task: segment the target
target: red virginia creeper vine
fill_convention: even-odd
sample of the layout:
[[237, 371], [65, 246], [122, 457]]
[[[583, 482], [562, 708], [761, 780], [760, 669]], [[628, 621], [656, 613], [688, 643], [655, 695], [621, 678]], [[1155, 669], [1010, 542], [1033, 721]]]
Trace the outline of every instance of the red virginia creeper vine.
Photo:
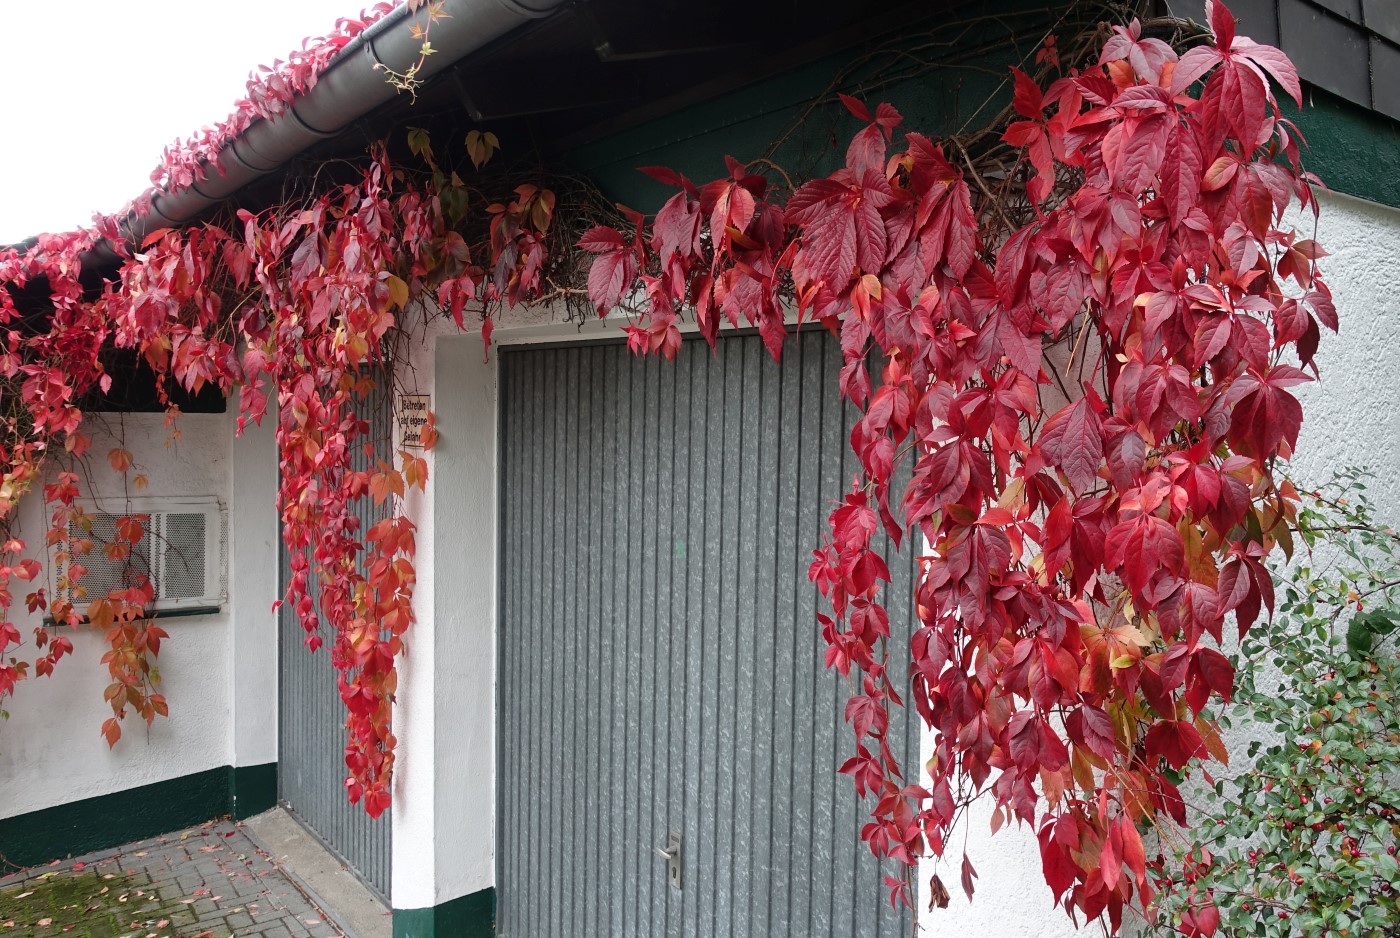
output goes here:
[[[875, 805], [862, 835], [876, 854], [911, 866], [922, 855], [942, 856], [961, 808], [985, 790], [995, 799], [997, 827], [1014, 818], [1037, 830], [1046, 880], [1067, 910], [1118, 924], [1129, 901], [1152, 899], [1141, 827], [1162, 815], [1186, 823], [1174, 776], [1197, 757], [1226, 758], [1214, 726], [1200, 713], [1211, 697], [1230, 698], [1233, 667], [1215, 647], [1232, 612], [1242, 634], [1274, 600], [1262, 559], [1286, 532], [1293, 492], [1272, 473], [1296, 443], [1302, 410], [1290, 392], [1313, 363], [1321, 324], [1338, 326], [1327, 287], [1313, 272], [1320, 248], [1282, 225], [1290, 202], [1314, 205], [1293, 127], [1277, 110], [1270, 77], [1301, 105], [1297, 73], [1282, 52], [1238, 36], [1228, 9], [1207, 1], [1215, 42], [1178, 53], [1133, 24], [1115, 28], [1097, 64], [1042, 86], [1015, 70], [1014, 121], [1003, 139], [1019, 149], [1031, 221], [981, 241], [978, 220], [997, 210], [934, 141], [911, 131], [895, 146], [898, 112], [845, 99], [865, 127], [851, 141], [843, 168], [778, 200], [763, 179], [731, 159], [728, 176], [700, 186], [663, 168], [646, 172], [678, 189], [647, 230], [594, 229], [581, 243], [596, 254], [589, 294], [601, 312], [623, 300], [636, 278], [647, 299], [628, 337], [637, 352], [675, 354], [681, 308], [692, 303], [700, 330], [713, 345], [722, 319], [757, 325], [775, 359], [787, 334], [780, 291], [790, 277], [798, 310], [840, 335], [845, 357], [839, 387], [863, 412], [850, 437], [863, 471], [830, 518], [829, 540], [817, 551], [809, 573], [832, 606], [820, 619], [830, 666], [856, 679], [847, 711], [857, 752], [841, 769]], [[881, 590], [890, 573], [871, 543], [881, 529], [922, 553], [909, 658], [892, 658]], [[936, 735], [928, 787], [915, 784], [888, 744], [889, 709], [907, 697]], [[1205, 896], [1185, 919], [1192, 934], [1211, 935], [1215, 911]], [[892, 483], [900, 460], [912, 462], [912, 480], [901, 489]], [[908, 889], [904, 877], [888, 878], [893, 898]], [[963, 886], [972, 893], [970, 860], [963, 858]]]
[[[1291, 493], [1272, 473], [1296, 442], [1302, 410], [1288, 389], [1307, 378], [1322, 326], [1337, 328], [1329, 291], [1313, 270], [1322, 249], [1281, 224], [1290, 202], [1314, 206], [1293, 126], [1280, 115], [1269, 78], [1299, 100], [1298, 77], [1282, 53], [1238, 36], [1224, 4], [1207, 2], [1215, 41], [1178, 53], [1134, 24], [1114, 29], [1097, 64], [1041, 86], [1018, 70], [1007, 142], [1024, 154], [1015, 176], [1031, 206], [1025, 225], [986, 225], [1000, 210], [989, 189], [932, 139], [905, 132], [893, 107], [846, 103], [862, 122], [840, 169], [781, 198], [764, 176], [731, 159], [727, 176], [700, 186], [665, 168], [647, 172], [680, 190], [651, 221], [634, 214], [629, 232], [596, 226], [579, 243], [595, 255], [587, 290], [600, 312], [639, 296], [644, 312], [625, 329], [634, 351], [674, 355], [687, 309], [712, 344], [723, 320], [756, 324], [775, 358], [786, 339], [785, 297], [840, 335], [845, 357], [838, 387], [863, 413], [850, 438], [863, 470], [836, 510], [810, 572], [832, 607], [821, 619], [828, 665], [851, 677], [856, 754], [842, 769], [875, 804], [863, 836], [875, 852], [907, 864], [944, 853], [949, 831], [970, 798], [989, 790], [999, 819], [1035, 825], [1048, 884], [1068, 910], [1118, 923], [1128, 902], [1151, 900], [1141, 825], [1185, 817], [1174, 775], [1196, 757], [1225, 755], [1202, 707], [1232, 690], [1232, 666], [1214, 647], [1232, 613], [1243, 632], [1273, 600], [1263, 558], [1286, 533]], [[468, 301], [522, 303], [539, 296], [554, 193], [522, 184], [511, 201], [491, 205], [488, 243], [469, 245], [459, 232], [468, 201], [461, 181], [440, 171], [420, 139], [433, 179], [420, 185], [376, 151], [360, 179], [299, 204], [239, 215], [241, 230], [212, 224], [151, 234], [136, 251], [120, 247], [116, 218], [0, 256], [0, 286], [47, 279], [53, 306], [41, 329], [22, 322], [8, 289], [0, 289], [0, 376], [19, 391], [0, 416], [0, 620], [13, 603], [8, 587], [41, 571], [7, 527], [19, 497], [88, 445], [78, 400], [111, 382], [97, 354], [108, 344], [136, 350], [155, 371], [191, 387], [241, 388], [240, 427], [277, 401], [283, 535], [295, 558], [287, 595], [315, 647], [327, 636], [347, 708], [349, 793], [376, 816], [388, 806], [394, 744], [389, 718], [403, 636], [412, 621], [414, 525], [399, 513], [361, 532], [352, 509], [356, 499], [395, 500], [426, 479], [426, 463], [408, 453], [355, 472], [351, 454], [376, 443], [353, 407], [416, 299], [434, 299], [461, 328]], [[86, 610], [51, 608], [57, 621], [108, 626], [118, 713], [129, 704], [149, 720], [164, 709], [140, 671], [164, 635], [141, 618], [142, 595], [100, 597]], [[892, 657], [881, 589], [890, 576], [871, 543], [881, 529], [922, 553], [909, 659]], [[891, 708], [908, 698], [937, 736], [928, 787], [914, 784], [884, 738]], [[250, 95], [247, 114], [265, 117], [306, 85], [365, 18]], [[167, 157], [157, 182], [185, 186], [243, 118]], [[124, 257], [117, 280], [84, 286], [80, 258], [104, 238]], [[26, 675], [18, 629], [0, 622], [0, 700]], [[69, 529], [77, 477], [62, 471], [44, 488], [56, 531]], [[37, 673], [47, 672], [72, 644], [36, 631]], [[1185, 927], [1209, 936], [1214, 909], [1204, 896]], [[892, 484], [902, 461], [913, 474], [907, 487]], [[25, 599], [32, 612], [49, 602], [39, 589]]]
[[[414, 524], [399, 511], [363, 532], [353, 509], [359, 499], [401, 501], [406, 488], [426, 484], [427, 461], [406, 451], [388, 461], [386, 441], [372, 440], [353, 406], [369, 389], [373, 366], [389, 381], [393, 337], [405, 328], [404, 311], [414, 301], [433, 298], [463, 328], [467, 301], [521, 303], [537, 295], [555, 196], [534, 186], [518, 185], [513, 201], [476, 206], [490, 218], [488, 244], [469, 245], [459, 232], [474, 194], [457, 176], [442, 173], [422, 137], [413, 148], [433, 170], [423, 185], [391, 167], [382, 149], [375, 151], [361, 178], [296, 205], [238, 214], [239, 229], [206, 224], [183, 231], [157, 229], [134, 251], [120, 238], [120, 216], [99, 217], [91, 230], [39, 237], [30, 248], [0, 250], [0, 373], [5, 393], [0, 439], [0, 702], [31, 672], [44, 677], [73, 644], [44, 625], [34, 628], [31, 662], [23, 651], [30, 642], [9, 619], [12, 583], [35, 581], [43, 569], [13, 530], [17, 502], [57, 463], [56, 480], [42, 485], [52, 522], [44, 540], [63, 566], [57, 585], [81, 593], [82, 558], [95, 548], [127, 554], [144, 535], [142, 516], [119, 517], [117, 537], [103, 546], [68, 532], [84, 526], [76, 474], [63, 466], [89, 449], [80, 401], [112, 386], [99, 354], [108, 346], [135, 350], [156, 375], [162, 394], [167, 377], [196, 392], [210, 384], [227, 394], [240, 387], [239, 429], [262, 418], [276, 395], [281, 482], [278, 501], [293, 571], [286, 595], [315, 650], [327, 637], [347, 712], [347, 791], [375, 817], [387, 809], [395, 743], [389, 722], [403, 635], [412, 621]], [[25, 597], [25, 607], [62, 625], [105, 628], [113, 715], [101, 729], [113, 745], [129, 707], [148, 722], [168, 711], [150, 664], [166, 634], [144, 615], [152, 597], [150, 583], [139, 579], [130, 587], [75, 605], [34, 587]], [[314, 83], [316, 75], [349, 40], [393, 7], [384, 3], [251, 80], [248, 99], [219, 128], [169, 150], [152, 179], [166, 191], [197, 182], [212, 157], [255, 118], [273, 118]], [[103, 242], [123, 259], [115, 279], [84, 285], [84, 260]], [[36, 280], [48, 285], [48, 309], [20, 311], [12, 294]], [[375, 469], [355, 471], [351, 457], [368, 447]], [[127, 472], [131, 455], [113, 449], [112, 467]], [[410, 9], [426, 5], [430, 24], [438, 5], [409, 0]], [[437, 434], [430, 419], [423, 441], [430, 448]], [[478, 165], [491, 155], [478, 145], [471, 156]], [[148, 205], [153, 189], [135, 203], [138, 214]]]

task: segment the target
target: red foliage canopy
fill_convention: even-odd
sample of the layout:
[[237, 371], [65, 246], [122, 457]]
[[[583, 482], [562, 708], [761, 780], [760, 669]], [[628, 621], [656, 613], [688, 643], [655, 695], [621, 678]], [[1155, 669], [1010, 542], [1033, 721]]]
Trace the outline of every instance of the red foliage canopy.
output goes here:
[[[1313, 262], [1324, 252], [1282, 223], [1291, 201], [1313, 206], [1295, 129], [1279, 112], [1270, 79], [1298, 100], [1298, 78], [1282, 53], [1238, 36], [1223, 4], [1208, 3], [1216, 41], [1180, 55], [1133, 24], [1115, 29], [1096, 65], [1041, 86], [1018, 70], [1007, 142], [1024, 154], [1017, 170], [1035, 210], [1032, 222], [984, 242], [978, 221], [995, 209], [988, 191], [927, 136], [904, 132], [894, 107], [845, 102], [861, 122], [840, 169], [782, 198], [766, 177], [731, 159], [725, 176], [700, 186], [665, 168], [646, 171], [679, 190], [652, 220], [589, 231], [580, 244], [597, 255], [587, 287], [600, 312], [639, 296], [645, 311], [625, 328], [633, 350], [673, 355], [687, 308], [713, 344], [723, 322], [756, 324], [776, 358], [788, 333], [787, 300], [840, 335], [845, 360], [838, 387], [862, 411], [850, 440], [862, 466], [810, 568], [831, 609], [820, 617], [829, 666], [857, 679], [847, 714], [857, 741], [844, 769], [875, 807], [862, 835], [876, 853], [906, 863], [944, 852], [950, 829], [971, 797], [990, 792], [999, 825], [1014, 818], [1036, 827], [1047, 881], [1068, 910], [1118, 921], [1127, 902], [1151, 898], [1140, 824], [1185, 816], [1173, 773], [1200, 756], [1225, 757], [1203, 707], [1232, 690], [1231, 665], [1215, 648], [1231, 614], [1243, 632], [1273, 603], [1263, 558], [1287, 532], [1291, 492], [1273, 468], [1296, 444], [1302, 412], [1292, 392], [1337, 316]], [[8, 288], [0, 291], [0, 376], [19, 391], [0, 416], [0, 522], [43, 474], [45, 460], [85, 451], [80, 398], [110, 381], [97, 353], [115, 343], [189, 387], [241, 388], [241, 419], [259, 420], [276, 394], [284, 537], [297, 558], [288, 594], [314, 648], [326, 626], [347, 712], [349, 793], [376, 815], [389, 805], [395, 660], [412, 619], [414, 525], [400, 514], [360, 532], [351, 509], [358, 498], [396, 499], [426, 479], [426, 463], [408, 453], [356, 471], [350, 456], [369, 441], [353, 405], [407, 304], [432, 298], [461, 326], [468, 301], [519, 303], [538, 296], [554, 194], [527, 185], [490, 207], [487, 243], [469, 246], [459, 232], [468, 196], [455, 176], [417, 185], [376, 152], [359, 183], [239, 219], [241, 231], [211, 225], [153, 233], [137, 251], [121, 246], [115, 220], [0, 256], [0, 286], [47, 278], [54, 308], [45, 329], [21, 332]], [[144, 619], [140, 589], [94, 600], [85, 615], [110, 629], [113, 711], [164, 712], [143, 665], [165, 636]], [[881, 592], [890, 575], [873, 541], [882, 530], [920, 552], [915, 631], [896, 664]], [[927, 785], [908, 777], [886, 740], [890, 709], [908, 698], [937, 736]], [[45, 489], [58, 547], [80, 557], [83, 545], [67, 543], [78, 477], [63, 471]], [[90, 293], [79, 281], [82, 253], [106, 237], [124, 254], [119, 278]], [[0, 559], [0, 619], [11, 607], [10, 584], [41, 572], [8, 535]], [[0, 697], [26, 674], [18, 628], [0, 621]], [[168, 157], [159, 181], [180, 186], [211, 151], [197, 144]], [[72, 645], [36, 630], [37, 672], [45, 673]], [[142, 535], [134, 517], [122, 537], [128, 547]], [[25, 599], [31, 611], [50, 603], [39, 589]], [[79, 611], [59, 605], [54, 618], [77, 623]], [[132, 457], [114, 450], [112, 466], [126, 472]], [[1213, 918], [1207, 896], [1193, 922]]]
[[[1314, 205], [1299, 159], [1297, 130], [1279, 113], [1270, 78], [1301, 104], [1298, 77], [1283, 53], [1239, 36], [1224, 4], [1207, 3], [1216, 41], [1178, 54], [1134, 24], [1115, 28], [1096, 66], [1041, 86], [1014, 71], [1014, 121], [1003, 138], [1020, 149], [1034, 220], [994, 243], [981, 243], [970, 180], [934, 141], [911, 131], [896, 143], [899, 113], [845, 99], [864, 127], [851, 140], [843, 167], [779, 200], [761, 178], [731, 159], [727, 176], [700, 186], [664, 169], [647, 172], [679, 189], [645, 231], [593, 230], [582, 244], [599, 253], [589, 291], [601, 313], [634, 288], [627, 271], [640, 268], [645, 310], [628, 332], [634, 350], [674, 354], [682, 306], [693, 304], [701, 332], [713, 344], [723, 319], [757, 325], [776, 358], [788, 328], [780, 289], [790, 276], [799, 319], [810, 316], [840, 335], [845, 361], [839, 387], [862, 411], [850, 438], [863, 470], [837, 509], [809, 573], [832, 606], [820, 619], [830, 667], [859, 676], [846, 715], [856, 734], [856, 754], [841, 768], [875, 805], [863, 836], [875, 853], [907, 863], [944, 853], [950, 828], [971, 798], [990, 791], [998, 827], [1015, 817], [1037, 830], [1047, 881], [1066, 909], [1119, 922], [1126, 903], [1151, 896], [1140, 826], [1162, 815], [1186, 822], [1174, 775], [1195, 758], [1226, 757], [1202, 708], [1231, 694], [1233, 667], [1215, 647], [1231, 613], [1242, 634], [1274, 600], [1262, 559], [1287, 531], [1291, 491], [1272, 470], [1295, 446], [1303, 413], [1290, 388], [1307, 379], [1323, 326], [1338, 325], [1327, 288], [1312, 269], [1321, 250], [1282, 223], [1291, 201]], [[880, 592], [890, 576], [872, 541], [882, 530], [896, 541], [921, 534], [916, 631], [895, 660]], [[888, 708], [907, 697], [937, 737], [926, 784], [917, 784], [888, 745]], [[909, 483], [896, 485], [899, 464], [908, 463]]]

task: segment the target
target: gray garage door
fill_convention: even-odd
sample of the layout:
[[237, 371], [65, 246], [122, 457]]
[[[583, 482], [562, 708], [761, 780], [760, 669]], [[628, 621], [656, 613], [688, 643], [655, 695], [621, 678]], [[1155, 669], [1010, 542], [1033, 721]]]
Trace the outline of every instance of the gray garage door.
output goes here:
[[[348, 773], [344, 762], [345, 710], [339, 695], [336, 672], [331, 663], [331, 637], [322, 624], [323, 647], [313, 654], [304, 645], [305, 632], [290, 607], [284, 605], [279, 612], [280, 649], [279, 752], [279, 798], [292, 814], [316, 835], [386, 902], [389, 894], [391, 825], [388, 811], [377, 820], [370, 819], [361, 806], [348, 803], [344, 782]], [[387, 441], [392, 427], [389, 393], [380, 388], [359, 406], [360, 415], [369, 421], [372, 440]], [[386, 509], [376, 509], [366, 498], [359, 511], [363, 531], [380, 519]], [[359, 470], [370, 468], [369, 458], [357, 447], [353, 465]], [[282, 546], [282, 590], [290, 576], [286, 549]]]
[[[843, 936], [908, 936], [912, 913], [888, 906], [880, 869], [857, 836], [864, 819], [848, 777], [835, 774], [853, 746], [841, 716], [848, 688], [822, 665], [822, 645], [815, 621], [819, 598], [805, 573], [832, 499], [841, 495], [856, 469], [847, 444], [852, 414], [833, 394], [840, 350], [824, 333], [796, 336], [778, 367], [751, 336], [722, 340], [716, 357], [702, 342], [686, 342], [675, 363], [635, 359], [619, 344], [509, 351], [502, 353], [502, 522], [498, 782], [498, 929], [507, 938], [558, 936]], [[656, 853], [680, 835], [680, 888], [668, 883], [668, 863]], [[906, 765], [917, 752], [917, 721], [898, 717]], [[909, 596], [911, 564], [907, 558], [895, 567], [894, 595]], [[892, 610], [898, 635], [908, 630], [908, 602]]]

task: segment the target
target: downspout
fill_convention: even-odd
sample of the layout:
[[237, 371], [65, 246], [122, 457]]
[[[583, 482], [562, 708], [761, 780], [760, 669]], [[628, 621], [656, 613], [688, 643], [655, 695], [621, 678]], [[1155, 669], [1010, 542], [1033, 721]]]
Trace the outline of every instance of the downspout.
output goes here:
[[[319, 141], [334, 136], [366, 114], [395, 97], [396, 91], [377, 64], [400, 70], [416, 60], [423, 40], [413, 37], [413, 26], [427, 27], [427, 4], [412, 15], [401, 5], [347, 44], [325, 68], [313, 88], [274, 120], [259, 119], [223, 149], [205, 179], [177, 193], [155, 195], [149, 215], [128, 217], [123, 226], [138, 245], [147, 233], [158, 228], [183, 226], [258, 178], [273, 171]], [[430, 37], [435, 53], [427, 57], [417, 76], [426, 80], [526, 22], [548, 16], [568, 0], [442, 0], [443, 17], [432, 23]]]

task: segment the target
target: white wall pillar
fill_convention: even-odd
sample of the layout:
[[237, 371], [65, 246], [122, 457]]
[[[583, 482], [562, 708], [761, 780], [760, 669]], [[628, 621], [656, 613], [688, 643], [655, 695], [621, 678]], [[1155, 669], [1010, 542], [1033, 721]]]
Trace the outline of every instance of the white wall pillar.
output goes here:
[[407, 509], [417, 525], [416, 623], [406, 636], [407, 651], [401, 660], [395, 723], [400, 748], [393, 806], [393, 878], [391, 898], [395, 909], [426, 909], [494, 887], [494, 783], [496, 566], [496, 363], [484, 363], [480, 336], [445, 335], [427, 343], [427, 351], [408, 374], [418, 393], [430, 392], [441, 440], [427, 456], [431, 472], [426, 492], [409, 494]]
[[[249, 425], [242, 436], [233, 441], [228, 506], [228, 594], [232, 617], [232, 654], [229, 659], [233, 696], [231, 764], [236, 767], [260, 766], [278, 761], [278, 619], [271, 607], [278, 597], [279, 520], [277, 513], [278, 462], [275, 437], [275, 414], [269, 414], [260, 426]], [[230, 401], [230, 434], [236, 421], [235, 404]]]

